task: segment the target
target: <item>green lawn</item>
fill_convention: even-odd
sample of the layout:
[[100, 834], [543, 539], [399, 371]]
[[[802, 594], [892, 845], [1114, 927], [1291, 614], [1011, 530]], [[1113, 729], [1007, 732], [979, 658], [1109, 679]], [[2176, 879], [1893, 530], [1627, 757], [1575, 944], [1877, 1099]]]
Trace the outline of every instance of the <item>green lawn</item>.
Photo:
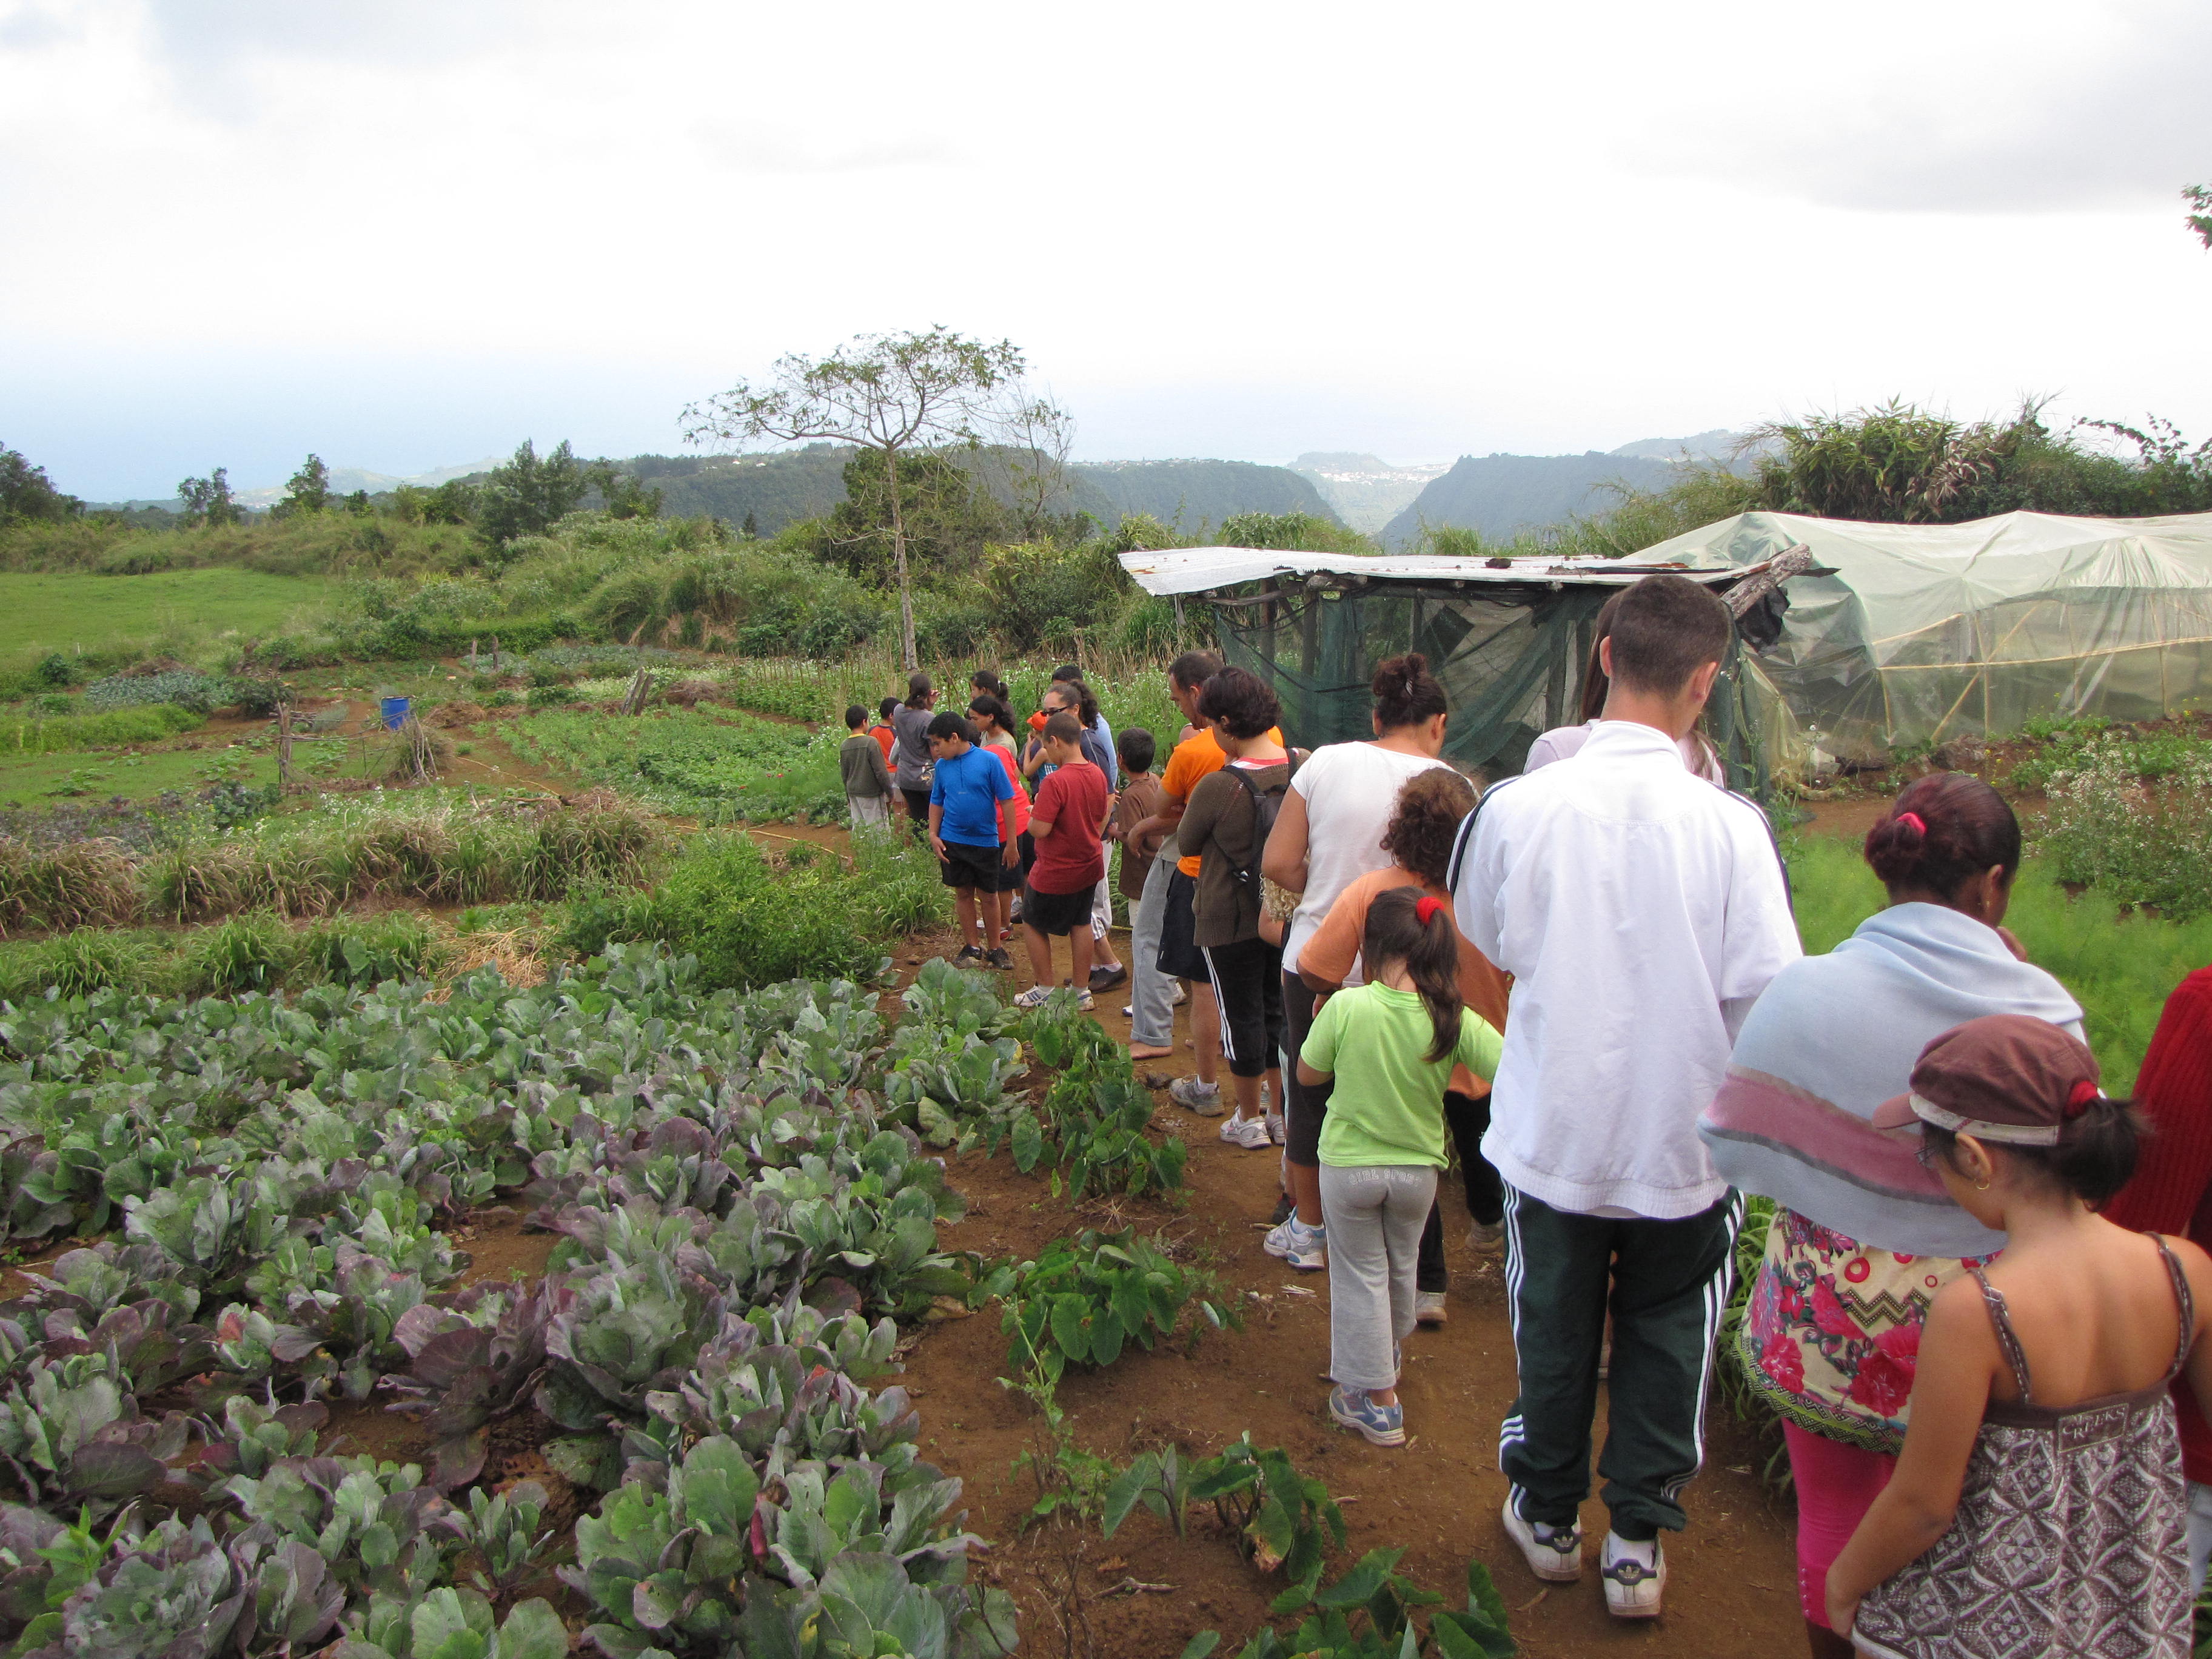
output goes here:
[[[262, 788], [276, 781], [276, 763], [273, 752], [218, 746], [197, 750], [156, 749], [135, 756], [118, 751], [55, 753], [18, 759], [0, 759], [0, 805], [41, 808], [68, 799], [98, 802], [119, 795], [135, 801], [147, 801], [168, 790], [194, 794], [215, 783], [235, 781]], [[307, 744], [295, 749], [295, 759], [313, 752]]]
[[206, 568], [133, 575], [0, 572], [0, 661], [167, 641], [201, 641], [227, 634], [262, 638], [300, 630], [301, 623], [328, 605], [331, 585], [321, 579], [268, 574], [229, 568]]
[[[2008, 921], [2033, 960], [2060, 980], [2085, 1008], [2085, 1030], [2099, 1057], [2107, 1091], [2118, 1095], [2130, 1090], [2166, 997], [2188, 973], [2212, 963], [2212, 915], [2179, 923], [2124, 911], [2094, 890], [2072, 898], [2039, 860], [2023, 865]], [[1854, 844], [1844, 840], [1810, 836], [1793, 838], [1786, 844], [1800, 936], [1808, 952], [1826, 952], [1882, 905], [1886, 896]]]

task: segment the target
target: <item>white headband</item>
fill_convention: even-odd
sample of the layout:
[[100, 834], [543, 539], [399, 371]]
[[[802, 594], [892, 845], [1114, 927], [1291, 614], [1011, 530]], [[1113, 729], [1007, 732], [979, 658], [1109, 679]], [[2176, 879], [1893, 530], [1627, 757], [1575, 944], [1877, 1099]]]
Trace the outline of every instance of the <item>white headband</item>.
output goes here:
[[2055, 1146], [2060, 1138], [2061, 1124], [2025, 1125], [1990, 1122], [1960, 1116], [1913, 1092], [1907, 1097], [1914, 1113], [1924, 1121], [1958, 1133], [1970, 1134], [1980, 1139], [2024, 1146]]

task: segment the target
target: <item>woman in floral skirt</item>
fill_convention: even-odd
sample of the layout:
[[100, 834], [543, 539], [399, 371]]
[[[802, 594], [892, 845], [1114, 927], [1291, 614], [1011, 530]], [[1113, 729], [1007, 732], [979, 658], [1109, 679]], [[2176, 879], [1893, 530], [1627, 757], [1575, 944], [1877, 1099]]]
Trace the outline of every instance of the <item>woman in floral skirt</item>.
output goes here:
[[1744, 1022], [1724, 1085], [1699, 1126], [1717, 1170], [1741, 1190], [1777, 1200], [1765, 1253], [1737, 1340], [1746, 1373], [1782, 1416], [1797, 1498], [1800, 1598], [1814, 1659], [1850, 1659], [1851, 1644], [1827, 1626], [1824, 1591], [1828, 1568], [1895, 1468], [1926, 1309], [1942, 1286], [1997, 1251], [2005, 1240], [1972, 1219], [1916, 1159], [1913, 1146], [1871, 1127], [1875, 1109], [1903, 1092], [1923, 1047], [1938, 1035], [1986, 1014], [2026, 1014], [2081, 1036], [2081, 1008], [2051, 975], [2028, 963], [2002, 923], [2021, 854], [2021, 830], [2010, 808], [1990, 785], [1962, 774], [1937, 774], [1911, 784], [1866, 837], [1865, 854], [1890, 902], [1832, 952], [1790, 964], [1772, 982]]

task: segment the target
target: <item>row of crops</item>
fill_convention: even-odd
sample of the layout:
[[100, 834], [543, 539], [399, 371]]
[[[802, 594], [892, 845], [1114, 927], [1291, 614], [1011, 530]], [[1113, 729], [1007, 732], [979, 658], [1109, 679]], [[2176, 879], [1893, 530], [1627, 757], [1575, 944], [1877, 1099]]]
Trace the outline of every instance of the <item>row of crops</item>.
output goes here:
[[[959, 1213], [939, 1162], [861, 1086], [885, 1060], [876, 999], [840, 981], [705, 994], [684, 959], [619, 946], [548, 986], [522, 990], [483, 970], [434, 1001], [422, 982], [179, 1003], [104, 991], [0, 1010], [0, 1202], [13, 1241], [108, 1235], [53, 1259], [0, 1314], [0, 1451], [27, 1503], [0, 1510], [0, 1632], [26, 1654], [305, 1654], [341, 1638], [344, 1659], [557, 1659], [569, 1640], [540, 1585], [549, 1560], [591, 1609], [586, 1635], [604, 1655], [998, 1653], [1014, 1645], [1011, 1603], [968, 1582], [957, 1483], [919, 1457], [917, 1417], [888, 1374], [899, 1319], [1008, 1289], [1007, 1271], [939, 1249], [937, 1224]], [[547, 1275], [532, 1285], [472, 1282], [450, 1231], [495, 1195], [559, 1236]], [[567, 1539], [544, 1485], [494, 1480], [501, 1423], [531, 1408], [551, 1423], [542, 1455], [574, 1488], [605, 1494]], [[318, 1452], [332, 1405], [372, 1401], [418, 1419], [429, 1445], [420, 1465]], [[902, 1029], [919, 1054], [943, 995], [921, 997]]]

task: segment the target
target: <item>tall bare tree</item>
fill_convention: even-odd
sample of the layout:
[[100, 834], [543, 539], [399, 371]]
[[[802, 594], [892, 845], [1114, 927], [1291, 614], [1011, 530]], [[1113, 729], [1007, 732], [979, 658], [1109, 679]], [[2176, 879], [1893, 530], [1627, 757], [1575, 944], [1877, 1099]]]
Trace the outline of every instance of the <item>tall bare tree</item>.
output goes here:
[[1025, 411], [1034, 419], [1036, 401], [1022, 395], [1023, 353], [1009, 341], [986, 343], [939, 326], [925, 331], [860, 335], [819, 359], [793, 354], [780, 359], [764, 385], [744, 382], [684, 411], [683, 428], [688, 441], [831, 441], [878, 450], [884, 457], [894, 555], [900, 598], [902, 650], [908, 670], [918, 666], [907, 536], [898, 483], [899, 458], [908, 452], [959, 444], [972, 448], [1017, 429]]

